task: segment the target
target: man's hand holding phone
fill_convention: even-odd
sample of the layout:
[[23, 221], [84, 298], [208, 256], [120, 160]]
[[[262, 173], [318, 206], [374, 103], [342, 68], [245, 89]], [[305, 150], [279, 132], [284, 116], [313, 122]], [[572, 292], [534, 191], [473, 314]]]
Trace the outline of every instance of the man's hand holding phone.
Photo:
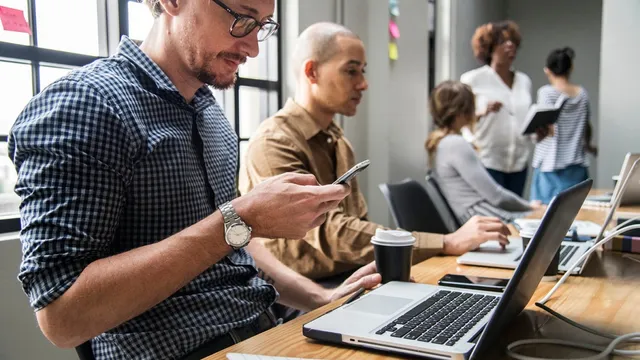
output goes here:
[[339, 204], [350, 192], [350, 188], [346, 186], [336, 186], [347, 184], [349, 180], [368, 167], [370, 162], [366, 160], [354, 166], [331, 185], [320, 185], [314, 175], [290, 173], [284, 174], [270, 178], [259, 184], [251, 191], [245, 195], [234, 200], [234, 207], [238, 213], [253, 229], [253, 235], [258, 237], [299, 239], [304, 237], [308, 231], [322, 224], [326, 219], [326, 212], [336, 208]]
[[247, 224], [253, 228], [253, 237], [275, 238], [302, 239], [308, 231], [322, 224], [326, 219], [326, 213], [337, 207], [341, 200], [349, 195], [351, 189], [347, 186], [327, 185], [321, 186], [314, 175], [309, 174], [286, 173], [265, 180], [248, 193], [232, 201], [237, 213]]
[[357, 164], [336, 180], [333, 184], [347, 184], [349, 180], [350, 180], [362, 171], [366, 169], [370, 164], [370, 160], [366, 160]]

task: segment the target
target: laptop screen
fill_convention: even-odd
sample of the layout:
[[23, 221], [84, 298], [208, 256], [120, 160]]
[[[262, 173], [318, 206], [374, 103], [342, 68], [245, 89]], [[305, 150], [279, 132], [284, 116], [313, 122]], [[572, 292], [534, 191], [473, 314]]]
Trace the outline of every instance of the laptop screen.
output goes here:
[[473, 352], [471, 358], [476, 359], [489, 348], [493, 346], [502, 333], [506, 325], [516, 317], [525, 307], [533, 295], [545, 272], [559, 248], [567, 232], [571, 226], [592, 186], [593, 181], [589, 179], [558, 194], [551, 202], [536, 232], [525, 251], [520, 262], [506, 288], [502, 297], [479, 339]]

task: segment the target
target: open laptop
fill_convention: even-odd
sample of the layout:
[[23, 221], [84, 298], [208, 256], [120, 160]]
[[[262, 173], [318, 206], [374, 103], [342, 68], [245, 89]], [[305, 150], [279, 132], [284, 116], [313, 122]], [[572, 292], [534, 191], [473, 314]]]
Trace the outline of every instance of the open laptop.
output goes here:
[[[466, 253], [457, 258], [458, 264], [468, 265], [514, 269], [518, 266], [523, 256], [523, 245], [522, 238], [510, 238], [510, 242], [504, 250], [498, 243], [493, 241], [482, 244], [477, 250]], [[562, 241], [561, 245], [558, 271], [563, 273], [581, 256], [592, 246], [594, 245], [594, 241], [577, 242], [569, 241]], [[590, 255], [573, 269], [572, 273], [577, 275], [581, 274], [590, 258]]]
[[479, 359], [500, 338], [506, 325], [522, 311], [531, 298], [592, 186], [592, 180], [588, 180], [558, 194], [551, 202], [540, 225], [503, 293], [471, 290], [405, 282], [388, 282], [351, 303], [342, 306], [319, 317], [303, 326], [303, 335], [313, 339], [438, 359]]
[[[640, 172], [636, 172], [630, 179], [625, 191], [620, 195], [622, 195], [619, 206], [631, 206], [640, 204]], [[609, 194], [588, 196], [585, 202], [585, 206], [607, 207], [611, 207], [615, 198], [621, 189], [622, 181], [618, 180], [616, 183], [613, 193]], [[640, 154], [636, 153], [627, 153], [624, 159], [619, 175], [619, 179], [625, 179], [635, 161], [640, 158]]]
[[[521, 238], [512, 238], [509, 245], [504, 249], [496, 242], [488, 242], [483, 244], [476, 250], [464, 254], [457, 259], [458, 264], [492, 267], [515, 269], [518, 265], [523, 253], [523, 244]], [[559, 265], [558, 270], [563, 274], [576, 261], [595, 244], [595, 240], [588, 241], [563, 241], [561, 245]], [[610, 215], [601, 226], [591, 221], [575, 220], [566, 236], [571, 237], [575, 228], [577, 235], [601, 239], [615, 209], [609, 207]], [[640, 201], [640, 172], [636, 172], [631, 177], [622, 195], [628, 201]], [[625, 179], [640, 156], [640, 154], [627, 153], [620, 174], [620, 179]], [[516, 219], [515, 224], [521, 228], [538, 226], [541, 220], [533, 219]], [[578, 275], [582, 273], [592, 255], [591, 253], [573, 269], [572, 275]], [[619, 194], [624, 181], [618, 181], [613, 194]], [[586, 199], [583, 205], [588, 206], [588, 202]], [[616, 200], [614, 196], [611, 205]], [[635, 190], [630, 189], [635, 186]]]
[[[504, 250], [497, 241], [493, 241], [487, 242], [481, 245], [477, 250], [466, 253], [457, 258], [458, 264], [468, 265], [514, 269], [517, 267], [523, 255], [523, 243], [520, 237], [510, 238], [510, 242]], [[566, 272], [569, 267], [594, 245], [594, 240], [581, 242], [571, 241], [562, 241], [561, 246], [558, 270], [562, 273]], [[574, 228], [578, 235], [593, 238], [597, 237], [602, 229], [602, 226], [590, 221], [574, 220], [565, 237], [572, 237]], [[522, 229], [527, 228], [536, 228], [540, 226], [542, 220], [536, 219], [518, 219], [513, 223]], [[572, 274], [578, 275], [582, 273], [590, 258], [590, 254], [573, 269]]]

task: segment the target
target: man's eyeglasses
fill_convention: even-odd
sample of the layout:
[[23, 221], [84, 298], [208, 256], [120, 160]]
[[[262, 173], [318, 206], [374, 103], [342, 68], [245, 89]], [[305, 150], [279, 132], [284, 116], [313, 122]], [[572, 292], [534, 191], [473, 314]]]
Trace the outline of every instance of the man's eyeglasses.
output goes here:
[[259, 27], [258, 35], [257, 37], [258, 41], [264, 41], [278, 30], [280, 25], [272, 19], [269, 19], [263, 22], [259, 21], [251, 16], [238, 14], [226, 5], [221, 0], [211, 0], [221, 7], [235, 18], [231, 26], [229, 31], [232, 36], [238, 38], [245, 37], [257, 27]]

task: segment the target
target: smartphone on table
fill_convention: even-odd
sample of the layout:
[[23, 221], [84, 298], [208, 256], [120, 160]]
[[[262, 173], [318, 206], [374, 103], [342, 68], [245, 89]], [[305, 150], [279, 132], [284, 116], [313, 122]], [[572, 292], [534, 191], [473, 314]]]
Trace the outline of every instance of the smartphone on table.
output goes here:
[[345, 184], [351, 179], [370, 165], [370, 161], [368, 160], [364, 160], [353, 167], [337, 179], [333, 184]]
[[447, 274], [438, 281], [438, 284], [444, 286], [464, 288], [469, 289], [490, 291], [499, 292], [503, 292], [509, 281], [509, 279], [474, 276], [469, 275]]

